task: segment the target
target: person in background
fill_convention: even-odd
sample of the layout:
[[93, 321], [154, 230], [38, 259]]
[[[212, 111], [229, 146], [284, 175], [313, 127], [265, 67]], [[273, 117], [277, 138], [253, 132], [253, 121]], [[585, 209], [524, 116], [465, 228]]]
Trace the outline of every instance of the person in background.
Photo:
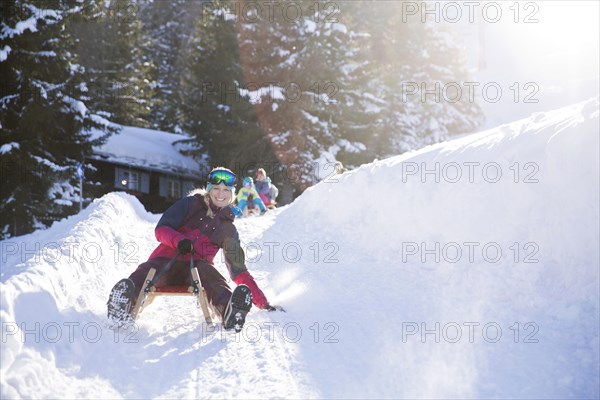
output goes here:
[[256, 190], [253, 179], [250, 177], [245, 177], [243, 181], [243, 187], [239, 191], [237, 197], [238, 206], [244, 215], [247, 215], [249, 211], [249, 205], [252, 204], [252, 208], [257, 207], [259, 208], [261, 214], [265, 213], [267, 209], [259, 194]]
[[348, 169], [344, 167], [342, 163], [340, 161], [336, 161], [335, 165], [334, 166], [334, 170], [336, 174], [341, 174], [348, 171]]
[[278, 194], [278, 188], [273, 184], [263, 168], [259, 168], [256, 173], [256, 179], [255, 186], [258, 193], [260, 197], [263, 202], [267, 207], [276, 205], [276, 198]]

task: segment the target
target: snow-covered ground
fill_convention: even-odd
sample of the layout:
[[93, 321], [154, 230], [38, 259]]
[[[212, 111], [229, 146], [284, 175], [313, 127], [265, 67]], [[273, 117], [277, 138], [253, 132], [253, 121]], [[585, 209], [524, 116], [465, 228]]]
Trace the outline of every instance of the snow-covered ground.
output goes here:
[[115, 333], [105, 327], [105, 304], [110, 287], [148, 257], [155, 244], [153, 228], [159, 216], [147, 213], [133, 196], [115, 192], [95, 201], [80, 214], [54, 224], [50, 229], [1, 242], [1, 398], [14, 398], [538, 398], [599, 398], [599, 337], [599, 102], [597, 98], [562, 109], [535, 114], [524, 120], [364, 166], [313, 186], [291, 204], [264, 216], [236, 221], [247, 252], [250, 269], [272, 302], [287, 307], [287, 314], [252, 310], [240, 335], [210, 331], [200, 321], [200, 313], [191, 298], [160, 298], [141, 314], [136, 330]]

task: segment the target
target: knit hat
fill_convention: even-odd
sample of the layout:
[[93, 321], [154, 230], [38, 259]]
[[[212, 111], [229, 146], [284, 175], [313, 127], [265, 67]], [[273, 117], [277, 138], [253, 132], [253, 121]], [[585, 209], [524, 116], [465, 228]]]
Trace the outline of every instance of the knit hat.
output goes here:
[[215, 168], [209, 173], [206, 187], [206, 191], [209, 192], [216, 185], [223, 184], [231, 190], [232, 194], [232, 200], [234, 197], [236, 181], [237, 180], [235, 174], [230, 170], [226, 168], [222, 167]]

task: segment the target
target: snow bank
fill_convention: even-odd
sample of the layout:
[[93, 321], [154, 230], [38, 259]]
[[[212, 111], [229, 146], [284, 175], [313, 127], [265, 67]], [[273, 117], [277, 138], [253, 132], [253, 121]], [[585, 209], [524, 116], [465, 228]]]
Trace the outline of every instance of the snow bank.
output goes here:
[[[593, 100], [551, 112], [537, 114], [508, 125], [368, 165], [316, 185], [279, 214], [275, 225], [264, 233], [263, 243], [279, 241], [281, 251], [274, 252], [270, 281], [278, 299], [292, 310], [286, 317], [305, 328], [298, 350], [322, 397], [529, 398], [597, 398], [599, 394], [598, 301], [599, 272], [598, 99]], [[321, 337], [313, 335], [319, 324]]]
[[132, 268], [147, 257], [151, 249], [146, 243], [151, 244], [156, 216], [147, 213], [135, 197], [122, 193], [112, 193], [96, 201], [80, 214], [56, 223], [49, 229], [1, 242], [2, 254], [1, 292], [2, 348], [1, 354], [2, 398], [89, 398], [92, 391], [97, 398], [115, 398], [121, 395], [97, 376], [104, 366], [102, 346], [113, 339], [104, 322], [106, 298], [114, 282], [131, 272]]

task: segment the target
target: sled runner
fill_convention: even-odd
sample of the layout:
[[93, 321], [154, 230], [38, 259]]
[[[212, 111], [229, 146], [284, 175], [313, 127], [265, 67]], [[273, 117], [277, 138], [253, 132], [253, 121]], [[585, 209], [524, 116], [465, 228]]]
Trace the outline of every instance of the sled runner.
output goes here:
[[[131, 314], [132, 319], [135, 320], [144, 308], [152, 303], [156, 296], [196, 296], [198, 307], [201, 309], [206, 322], [209, 326], [213, 324], [212, 318], [208, 307], [208, 303], [206, 293], [202, 286], [199, 274], [197, 268], [191, 268], [192, 282], [191, 286], [174, 286], [172, 285], [160, 287], [153, 286], [158, 279], [155, 279], [156, 272], [156, 268], [151, 268], [147, 275]], [[191, 265], [194, 265], [192, 260]]]
[[[248, 197], [248, 205], [243, 211], [243, 215], [244, 217], [253, 216], [258, 216], [263, 215], [264, 211], [262, 214], [258, 206], [253, 203], [254, 198], [251, 194]], [[272, 210], [276, 209], [276, 205], [277, 203], [273, 201], [274, 202], [268, 203], [264, 203], [267, 210]]]
[[260, 210], [258, 206], [257, 206], [253, 203], [254, 197], [251, 193], [247, 199], [247, 207], [245, 207], [242, 211], [242, 216], [244, 217], [255, 216], [259, 216], [260, 214]]
[[141, 312], [147, 305], [151, 304], [155, 297], [159, 295], [170, 296], [195, 296], [199, 307], [202, 311], [205, 321], [210, 326], [214, 325], [208, 305], [207, 296], [202, 284], [198, 270], [194, 266], [194, 262], [193, 257], [190, 257], [190, 265], [191, 285], [187, 286], [183, 285], [179, 286], [174, 285], [157, 287], [155, 285], [163, 275], [167, 273], [182, 253], [178, 251], [178, 254], [170, 260], [158, 274], [156, 268], [150, 268], [145, 278], [144, 282], [136, 299], [133, 298], [134, 288], [134, 283], [129, 279], [123, 279], [116, 284], [111, 291], [108, 302], [108, 319], [113, 327], [127, 326], [135, 321]]

